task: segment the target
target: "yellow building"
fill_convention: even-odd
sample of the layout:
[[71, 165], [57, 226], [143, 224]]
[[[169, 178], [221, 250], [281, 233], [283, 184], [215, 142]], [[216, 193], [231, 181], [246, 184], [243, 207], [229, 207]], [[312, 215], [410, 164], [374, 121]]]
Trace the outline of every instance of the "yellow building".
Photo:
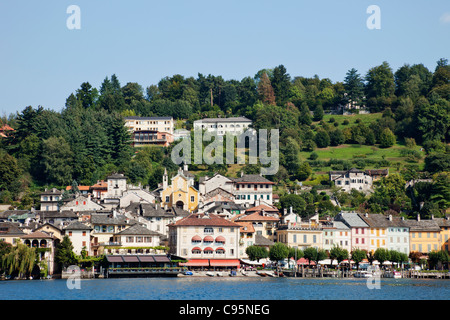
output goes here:
[[445, 218], [435, 218], [435, 219], [439, 226], [441, 230], [440, 233], [440, 243], [441, 241], [440, 249], [444, 250], [450, 253], [450, 216], [446, 216]]
[[161, 199], [163, 206], [180, 208], [186, 211], [193, 212], [198, 208], [199, 194], [198, 190], [194, 186], [194, 176], [188, 172], [186, 166], [184, 171], [180, 168], [176, 176], [171, 179], [171, 185], [168, 184], [168, 177], [166, 169], [163, 178], [163, 189]]
[[409, 225], [410, 229], [410, 252], [418, 252], [426, 254], [430, 253], [432, 251], [436, 251], [441, 250], [441, 239], [440, 235], [441, 229], [435, 219], [423, 220], [421, 220], [419, 215], [416, 220], [404, 220]]

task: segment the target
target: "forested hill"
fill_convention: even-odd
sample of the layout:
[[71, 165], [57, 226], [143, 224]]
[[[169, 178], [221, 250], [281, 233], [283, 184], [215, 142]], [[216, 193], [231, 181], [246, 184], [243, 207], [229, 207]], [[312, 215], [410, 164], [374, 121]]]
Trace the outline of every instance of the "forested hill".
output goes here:
[[[26, 106], [21, 113], [1, 117], [2, 125], [7, 124], [16, 130], [13, 135], [0, 139], [0, 201], [7, 202], [21, 200], [20, 206], [29, 206], [35, 202], [35, 191], [46, 186], [64, 187], [75, 181], [81, 185], [90, 185], [116, 171], [123, 172], [135, 183], [140, 182], [153, 188], [161, 181], [163, 168], [176, 169], [168, 156], [168, 148], [146, 148], [137, 153], [129, 145], [129, 137], [124, 125], [123, 116], [172, 116], [177, 120], [177, 126], [191, 129], [193, 120], [208, 117], [245, 116], [253, 120], [255, 128], [280, 128], [280, 169], [278, 174], [269, 178], [288, 188], [296, 181], [311, 180], [321, 168], [347, 168], [356, 164], [361, 168], [380, 167], [392, 167], [383, 152], [379, 158], [346, 160], [337, 156], [325, 156], [325, 151], [336, 151], [332, 148], [353, 146], [366, 147], [403, 152], [396, 171], [403, 174], [403, 180], [422, 175], [429, 176], [449, 170], [450, 70], [447, 59], [439, 59], [434, 70], [430, 70], [422, 64], [405, 65], [394, 71], [386, 61], [362, 74], [354, 69], [349, 70], [342, 82], [334, 83], [327, 78], [292, 76], [283, 65], [261, 70], [240, 80], [226, 80], [219, 76], [198, 74], [196, 78], [173, 75], [145, 88], [133, 82], [122, 85], [115, 75], [106, 77], [98, 89], [85, 82], [69, 96], [60, 112], [37, 106]], [[341, 106], [362, 107], [371, 113], [368, 118], [356, 117], [360, 121], [351, 121], [352, 117], [330, 116], [331, 112], [342, 112]], [[255, 169], [251, 166], [245, 166], [248, 173]], [[210, 171], [228, 169], [212, 167]]]

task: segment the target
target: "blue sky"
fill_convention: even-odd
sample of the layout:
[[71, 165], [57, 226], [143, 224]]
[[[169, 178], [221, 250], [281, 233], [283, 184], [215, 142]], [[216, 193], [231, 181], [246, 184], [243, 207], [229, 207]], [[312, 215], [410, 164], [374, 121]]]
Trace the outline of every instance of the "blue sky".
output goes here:
[[[269, 1], [265, 0], [218, 1], [210, 0], [133, 1], [116, 0], [1, 1], [0, 6], [0, 116], [22, 111], [26, 106], [40, 106], [58, 111], [63, 108], [66, 98], [86, 81], [98, 88], [105, 77], [115, 73], [123, 86], [128, 82], [137, 82], [144, 88], [159, 81], [163, 77], [178, 74], [196, 77], [198, 73], [220, 75], [226, 80], [254, 76], [259, 70], [283, 64], [291, 76], [330, 78], [333, 82], [342, 81], [348, 69], [355, 68], [363, 75], [371, 68], [387, 61], [395, 71], [404, 64], [422, 63], [433, 72], [439, 58], [450, 58], [450, 0], [398, 0], [394, 1], [376, 0]], [[81, 11], [81, 30], [69, 30], [66, 25], [67, 9], [71, 5], [78, 5]], [[378, 5], [381, 10], [381, 30], [369, 30], [365, 24], [370, 15], [365, 11], [369, 5]]]

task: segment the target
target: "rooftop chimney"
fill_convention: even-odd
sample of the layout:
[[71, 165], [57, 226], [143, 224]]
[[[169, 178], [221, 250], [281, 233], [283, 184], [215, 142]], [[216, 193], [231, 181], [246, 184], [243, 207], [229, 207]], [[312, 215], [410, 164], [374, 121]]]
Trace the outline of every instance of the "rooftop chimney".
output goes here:
[[417, 221], [420, 221], [420, 214], [417, 214]]
[[389, 217], [389, 221], [392, 221], [392, 215], [390, 213], [388, 219]]

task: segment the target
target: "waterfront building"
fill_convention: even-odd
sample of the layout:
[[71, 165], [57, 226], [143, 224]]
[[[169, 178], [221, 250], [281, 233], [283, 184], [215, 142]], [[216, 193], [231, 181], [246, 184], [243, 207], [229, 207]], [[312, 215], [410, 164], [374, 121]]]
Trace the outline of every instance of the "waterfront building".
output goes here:
[[166, 169], [163, 176], [163, 187], [161, 197], [162, 205], [171, 208], [176, 207], [183, 210], [187, 211], [192, 212], [198, 208], [199, 198], [199, 194], [198, 190], [194, 186], [194, 176], [187, 171], [187, 166], [185, 166], [185, 170], [179, 169], [177, 175], [171, 179], [171, 185], [168, 184], [168, 175]]
[[250, 222], [246, 222], [236, 221], [237, 224], [241, 226], [240, 229], [239, 250], [239, 257], [240, 259], [244, 259], [248, 258], [248, 256], [246, 252], [247, 247], [251, 246], [256, 244], [256, 233], [252, 223]]
[[[113, 237], [113, 242], [117, 244], [117, 245], [114, 249], [110, 248], [108, 253], [122, 253], [125, 249], [128, 253], [135, 254], [148, 253], [151, 249], [151, 247], [157, 247], [161, 245], [161, 239], [163, 235], [155, 231], [150, 230], [147, 228], [138, 224], [136, 224], [116, 233]], [[122, 250], [120, 247], [127, 248]]]
[[352, 251], [351, 244], [351, 228], [341, 221], [328, 221], [322, 224], [323, 234], [323, 249], [329, 252], [334, 246], [338, 246], [343, 249], [346, 249], [349, 253]]
[[54, 273], [55, 265], [54, 261], [55, 245], [55, 241], [54, 243], [55, 238], [51, 235], [41, 231], [35, 231], [31, 233], [23, 236], [22, 235], [21, 239], [25, 245], [37, 249], [37, 256], [39, 261], [43, 261], [47, 264], [48, 270], [48, 274], [51, 275]]
[[351, 230], [351, 250], [357, 248], [363, 250], [369, 251], [369, 226], [357, 213], [353, 212], [341, 212], [333, 219], [336, 221], [340, 221], [347, 225]]
[[252, 120], [245, 117], [231, 117], [229, 118], [207, 118], [194, 121], [193, 126], [193, 130], [205, 130], [214, 134], [220, 135], [224, 135], [229, 134], [237, 135], [242, 133], [252, 126]]
[[441, 230], [440, 233], [440, 241], [441, 243], [440, 248], [450, 253], [450, 216], [447, 215], [445, 218], [436, 218], [432, 217], [432, 219], [436, 220], [437, 223]]
[[389, 225], [389, 221], [384, 215], [380, 214], [371, 214], [365, 213], [363, 214], [359, 214], [360, 218], [368, 225], [369, 229], [368, 228], [369, 236], [369, 244], [368, 251], [373, 253], [379, 248], [387, 248], [387, 229]]
[[240, 249], [239, 245], [240, 239], [240, 231], [241, 225], [222, 218], [214, 214], [200, 213], [194, 213], [170, 225], [169, 226], [169, 252], [175, 255], [190, 260], [182, 266], [195, 267], [240, 267], [239, 256]]
[[406, 225], [410, 227], [410, 251], [424, 253], [422, 254], [427, 254], [432, 251], [436, 251], [441, 249], [442, 244], [440, 239], [440, 235], [441, 229], [437, 221], [433, 219], [422, 220], [418, 214], [416, 219], [411, 219], [405, 220]]
[[277, 235], [277, 241], [285, 244], [290, 247], [296, 247], [303, 250], [309, 247], [313, 247], [319, 249], [323, 249], [323, 229], [318, 220], [318, 216], [316, 215], [306, 221], [294, 222], [289, 222], [278, 226]]
[[387, 231], [387, 249], [396, 251], [404, 253], [409, 255], [410, 251], [410, 238], [409, 234], [410, 234], [409, 226], [405, 223], [405, 219], [402, 217], [394, 217], [391, 215], [388, 216], [389, 224]]

